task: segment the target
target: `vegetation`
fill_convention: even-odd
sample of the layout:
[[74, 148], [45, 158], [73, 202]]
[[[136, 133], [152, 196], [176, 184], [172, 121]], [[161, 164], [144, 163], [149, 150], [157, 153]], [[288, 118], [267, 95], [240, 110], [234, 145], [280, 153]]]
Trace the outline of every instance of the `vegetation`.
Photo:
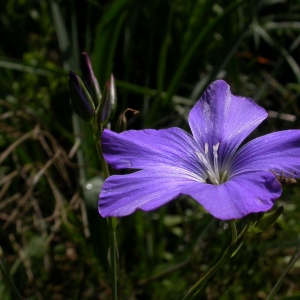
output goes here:
[[[111, 292], [107, 261], [108, 238], [106, 221], [99, 216], [97, 209], [98, 196], [103, 177], [93, 138], [88, 126], [73, 113], [69, 100], [67, 76], [70, 69], [80, 75], [80, 53], [86, 51], [90, 55], [95, 73], [102, 88], [112, 72], [115, 76], [118, 96], [118, 106], [111, 125], [114, 130], [118, 116], [127, 108], [138, 110], [139, 114], [127, 113], [129, 129], [181, 127], [188, 130], [187, 117], [189, 111], [208, 84], [218, 78], [226, 79], [235, 94], [251, 97], [269, 112], [269, 117], [255, 132], [256, 136], [279, 130], [300, 128], [299, 96], [300, 92], [300, 71], [298, 61], [300, 53], [300, 2], [279, 0], [201, 0], [145, 1], [123, 0], [100, 1], [34, 0], [5, 0], [0, 2], [0, 155], [0, 258], [18, 290], [27, 300], [60, 299], [111, 299]], [[230, 242], [231, 236], [226, 223], [214, 219], [192, 199], [183, 197], [151, 213], [140, 212], [118, 219], [117, 234], [119, 253], [119, 299], [182, 299], [190, 287], [220, 258]], [[248, 237], [239, 252], [210, 280], [198, 299], [266, 299], [300, 243], [299, 236], [300, 190], [299, 185], [285, 189], [274, 207], [284, 206], [285, 210], [274, 226], [265, 232]], [[295, 262], [274, 299], [300, 299], [299, 264]], [[16, 295], [2, 273], [0, 280], [0, 294], [2, 300], [16, 299]], [[239, 231], [243, 228], [244, 220], [237, 221]]]

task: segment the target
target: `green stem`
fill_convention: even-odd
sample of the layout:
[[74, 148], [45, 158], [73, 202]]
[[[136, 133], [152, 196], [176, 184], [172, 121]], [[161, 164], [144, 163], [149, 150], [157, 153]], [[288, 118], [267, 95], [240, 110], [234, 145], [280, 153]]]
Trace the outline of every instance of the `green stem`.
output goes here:
[[252, 224], [253, 223], [249, 222], [248, 223], [239, 235], [238, 237], [234, 221], [228, 223], [230, 224], [232, 231], [232, 242], [227, 248], [224, 252], [222, 258], [197, 282], [194, 285], [189, 291], [188, 294], [182, 299], [185, 300], [191, 299], [194, 297], [200, 292], [210, 278], [231, 258], [237, 253], [241, 246], [243, 242], [243, 241], [252, 225]]
[[272, 290], [268, 296], [266, 300], [270, 300], [274, 297], [281, 286], [285, 277], [291, 269], [300, 256], [300, 244], [299, 244], [296, 249], [295, 252], [290, 260], [290, 261], [287, 267], [278, 280]]
[[196, 283], [189, 291], [187, 295], [182, 299], [185, 300], [191, 299], [198, 294], [205, 285], [210, 278], [221, 268], [230, 257], [226, 257], [228, 256], [224, 254], [220, 260], [219, 260], [215, 266], [214, 266], [197, 282]]
[[[109, 260], [110, 276], [112, 292], [112, 298], [113, 300], [117, 300], [117, 266], [118, 254], [116, 236], [116, 225], [117, 223], [116, 218], [107, 218], [108, 227], [109, 233], [109, 255], [108, 253]], [[101, 144], [100, 139], [98, 140], [94, 139], [96, 140], [96, 146], [99, 158], [102, 166], [104, 180], [105, 179], [109, 177], [109, 173], [108, 166], [104, 158]]]
[[109, 173], [108, 166], [103, 156], [102, 148], [100, 140], [98, 141], [96, 141], [96, 145], [98, 156], [100, 160], [102, 167], [104, 180], [109, 177]]
[[112, 291], [112, 298], [113, 300], [117, 300], [117, 264], [118, 254], [116, 238], [116, 218], [107, 218], [108, 225], [109, 229], [109, 257], [110, 275]]
[[26, 298], [23, 298], [17, 289], [12, 280], [8, 272], [7, 272], [3, 262], [1, 258], [0, 261], [0, 269], [4, 277], [5, 277], [13, 291], [14, 291], [16, 295], [20, 300], [24, 300]]
[[231, 228], [232, 238], [232, 244], [237, 238], [237, 231], [234, 219], [233, 221], [229, 221], [229, 224]]

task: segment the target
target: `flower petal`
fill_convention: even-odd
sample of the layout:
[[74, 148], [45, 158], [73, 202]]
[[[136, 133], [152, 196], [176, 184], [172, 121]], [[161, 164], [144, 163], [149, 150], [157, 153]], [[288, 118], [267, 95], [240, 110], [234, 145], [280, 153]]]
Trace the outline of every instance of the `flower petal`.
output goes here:
[[180, 193], [182, 185], [190, 184], [192, 181], [188, 178], [170, 170], [169, 172], [158, 170], [159, 171], [149, 170], [143, 170], [127, 175], [115, 175], [111, 176], [105, 181], [100, 194], [99, 203], [99, 212], [103, 217], [112, 216], [120, 217], [128, 215], [139, 209], [147, 211], [155, 209], [177, 197]]
[[236, 96], [231, 94], [229, 85], [221, 79], [212, 83], [204, 92], [200, 99], [195, 105], [191, 111], [189, 117], [189, 122], [194, 138], [202, 149], [204, 149], [204, 144], [208, 143], [210, 149], [219, 142], [219, 156], [225, 159], [229, 155], [235, 152], [241, 143], [267, 116], [267, 112], [261, 107], [257, 105], [254, 101], [249, 98]]
[[197, 152], [195, 143], [191, 135], [179, 128], [169, 128], [171, 129], [155, 130], [151, 129], [143, 130], [129, 130], [118, 134], [109, 130], [104, 130], [101, 140], [105, 159], [116, 169], [130, 168], [135, 169], [155, 169], [160, 166], [174, 166], [178, 168], [182, 168], [198, 174], [202, 174], [201, 167], [196, 152]]
[[204, 206], [207, 211], [217, 218], [224, 220], [228, 220], [242, 217], [250, 213], [261, 212], [267, 211], [273, 206], [274, 200], [281, 195], [281, 186], [272, 173], [262, 171], [264, 172], [257, 172], [245, 173], [235, 177], [225, 183], [217, 185], [193, 183], [188, 186], [184, 186], [181, 191], [184, 194], [188, 194]]
[[249, 142], [238, 151], [235, 156], [231, 171], [232, 175], [247, 171], [267, 170], [268, 171], [272, 170], [281, 174], [281, 171], [286, 172], [291, 176], [293, 172], [293, 177], [300, 177], [300, 130], [287, 130], [269, 134], [255, 139]]

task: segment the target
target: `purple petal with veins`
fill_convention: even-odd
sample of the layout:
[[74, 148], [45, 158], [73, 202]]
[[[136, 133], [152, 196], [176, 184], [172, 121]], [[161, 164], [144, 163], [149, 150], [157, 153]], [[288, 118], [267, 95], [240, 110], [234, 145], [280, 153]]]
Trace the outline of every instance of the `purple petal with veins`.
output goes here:
[[116, 169], [131, 169], [139, 171], [125, 175], [113, 175], [105, 181], [99, 197], [99, 212], [103, 217], [112, 216], [124, 216], [132, 213], [138, 209], [147, 211], [155, 209], [176, 198], [180, 195], [189, 195], [199, 203], [210, 213], [217, 218], [224, 220], [240, 218], [250, 213], [263, 212], [272, 208], [274, 202], [281, 194], [281, 185], [272, 172], [285, 172], [294, 177], [300, 177], [300, 130], [291, 130], [273, 133], [257, 138], [240, 147], [245, 138], [267, 117], [266, 111], [249, 98], [232, 95], [226, 82], [219, 80], [212, 83], [192, 109], [189, 115], [190, 134], [179, 128], [173, 128], [158, 130], [149, 129], [143, 130], [130, 130], [118, 134], [109, 130], [104, 130], [101, 139], [104, 156], [109, 164]]

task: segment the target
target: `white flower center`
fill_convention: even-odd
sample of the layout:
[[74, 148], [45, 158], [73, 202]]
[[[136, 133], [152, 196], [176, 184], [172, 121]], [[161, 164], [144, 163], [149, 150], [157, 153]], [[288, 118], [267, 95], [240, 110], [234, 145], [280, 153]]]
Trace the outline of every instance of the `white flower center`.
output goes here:
[[220, 143], [213, 145], [213, 155], [212, 159], [210, 158], [209, 147], [208, 143], [205, 143], [205, 145], [204, 154], [200, 152], [197, 152], [199, 159], [204, 166], [206, 170], [205, 169], [207, 177], [206, 179], [205, 179], [207, 183], [218, 184], [225, 182], [227, 179], [227, 170], [224, 171], [220, 170], [219, 165], [218, 155], [218, 151]]

